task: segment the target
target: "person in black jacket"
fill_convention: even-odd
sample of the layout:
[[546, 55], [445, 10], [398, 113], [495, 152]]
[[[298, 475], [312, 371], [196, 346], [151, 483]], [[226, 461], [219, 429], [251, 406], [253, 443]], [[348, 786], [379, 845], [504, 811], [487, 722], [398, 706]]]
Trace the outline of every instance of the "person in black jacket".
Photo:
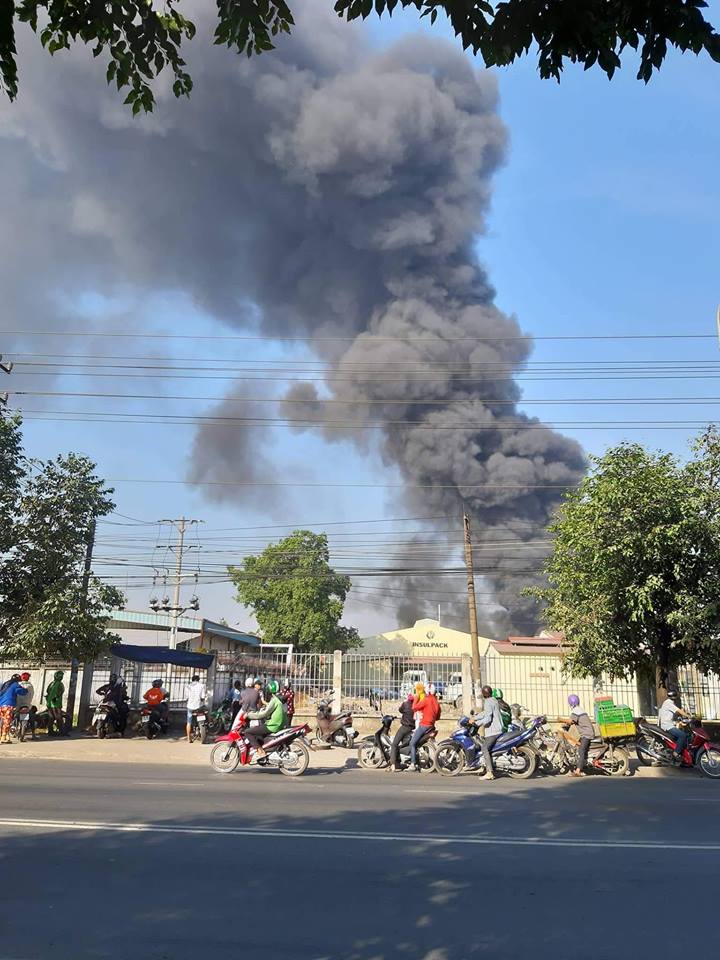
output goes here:
[[415, 727], [413, 707], [413, 698], [411, 693], [406, 700], [400, 706], [399, 711], [401, 718], [401, 724], [396, 733], [391, 746], [389, 772], [398, 772], [402, 769], [399, 762], [399, 752], [401, 747], [413, 734]]

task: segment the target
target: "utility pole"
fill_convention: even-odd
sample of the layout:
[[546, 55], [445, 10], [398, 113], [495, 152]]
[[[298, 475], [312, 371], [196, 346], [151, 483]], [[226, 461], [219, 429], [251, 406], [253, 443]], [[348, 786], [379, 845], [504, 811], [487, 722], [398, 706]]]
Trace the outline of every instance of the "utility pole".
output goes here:
[[[96, 530], [96, 521], [93, 516], [90, 521], [88, 529], [81, 587], [81, 599], [83, 612], [87, 605]], [[79, 667], [78, 657], [73, 657], [71, 661], [71, 669], [66, 708], [65, 729], [65, 735], [69, 734], [73, 725], [77, 684]], [[84, 664], [84, 677], [88, 665]], [[82, 690], [81, 692], [81, 705], [83, 701]]]
[[[0, 355], [0, 370], [7, 374], [11, 374], [14, 364], [10, 361], [3, 361], [1, 353]], [[0, 392], [0, 408], [6, 406], [9, 398], [8, 392]]]
[[463, 519], [465, 560], [467, 574], [467, 585], [472, 664], [471, 668], [473, 688], [473, 702], [477, 698], [481, 683], [481, 674], [478, 635], [477, 612], [475, 592], [472, 545], [470, 519], [464, 510]]
[[185, 535], [188, 525], [196, 524], [203, 521], [182, 517], [178, 519], [169, 519], [158, 521], [162, 524], [170, 524], [178, 530], [178, 538], [175, 546], [176, 556], [173, 603], [170, 605], [168, 598], [164, 598], [162, 605], [154, 597], [150, 603], [151, 609], [157, 611], [162, 610], [168, 613], [169, 617], [170, 637], [169, 647], [174, 650], [177, 646], [178, 624], [179, 616], [188, 609], [199, 610], [199, 600], [194, 595], [188, 607], [181, 606], [181, 588], [183, 580], [183, 558], [185, 550], [191, 547], [185, 547]]

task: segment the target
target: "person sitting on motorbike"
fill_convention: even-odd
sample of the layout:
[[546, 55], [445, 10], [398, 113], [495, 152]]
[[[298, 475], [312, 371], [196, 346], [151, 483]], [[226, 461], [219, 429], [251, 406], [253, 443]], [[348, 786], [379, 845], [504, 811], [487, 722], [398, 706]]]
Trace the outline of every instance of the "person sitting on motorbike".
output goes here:
[[417, 747], [420, 740], [430, 731], [434, 728], [436, 721], [440, 718], [441, 710], [432, 683], [426, 693], [424, 683], [418, 682], [415, 686], [415, 695], [412, 701], [413, 713], [420, 713], [419, 723], [411, 737], [410, 744], [410, 765], [415, 771], [420, 772], [420, 767], [417, 761]]
[[476, 724], [485, 728], [485, 734], [480, 740], [481, 749], [483, 754], [485, 770], [483, 779], [494, 780], [495, 776], [491, 751], [495, 743], [503, 731], [499, 703], [493, 696], [493, 689], [488, 685], [484, 685], [481, 691], [483, 699], [483, 713], [473, 719]]
[[152, 681], [152, 685], [146, 692], [143, 697], [150, 707], [156, 709], [160, 717], [161, 721], [166, 721], [169, 713], [169, 692], [163, 688], [163, 680], [158, 678]]
[[587, 761], [587, 757], [590, 744], [595, 735], [595, 731], [590, 716], [581, 708], [579, 696], [571, 693], [568, 697], [568, 703], [571, 709], [569, 724], [576, 727], [579, 738], [577, 750], [578, 754], [578, 760], [576, 769], [570, 775], [577, 777], [585, 776], [584, 769]]
[[129, 713], [128, 703], [129, 699], [124, 678], [111, 672], [108, 683], [97, 689], [97, 694], [103, 697], [103, 702], [111, 705], [115, 707], [118, 716], [117, 727], [118, 731], [123, 734], [125, 730]]
[[399, 712], [401, 719], [401, 724], [393, 739], [390, 752], [390, 762], [388, 768], [388, 772], [400, 772], [402, 768], [399, 761], [399, 752], [405, 741], [411, 737], [414, 731], [415, 722], [414, 719], [413, 694], [411, 693], [404, 702], [400, 705]]
[[30, 731], [32, 740], [37, 740], [36, 730], [37, 728], [37, 708], [33, 709], [34, 692], [34, 688], [31, 682], [31, 674], [26, 671], [20, 675], [20, 680], [24, 687], [25, 693], [17, 697], [16, 707], [16, 711], [26, 707], [28, 708], [27, 721], [27, 726]]
[[670, 735], [675, 742], [675, 748], [673, 752], [673, 760], [680, 763], [682, 755], [689, 742], [689, 733], [676, 725], [676, 717], [689, 719], [692, 715], [678, 707], [679, 695], [675, 689], [667, 691], [667, 695], [660, 707], [658, 713], [658, 720], [661, 729]]
[[512, 711], [510, 705], [505, 702], [502, 688], [494, 688], [491, 695], [498, 701], [503, 728], [503, 732], [507, 732], [512, 721]]
[[267, 684], [264, 697], [265, 706], [258, 710], [247, 713], [247, 720], [259, 720], [261, 722], [246, 729], [245, 735], [252, 746], [256, 748], [255, 759], [261, 759], [266, 756], [265, 752], [262, 747], [262, 742], [268, 737], [280, 731], [286, 725], [286, 715], [284, 706], [278, 695], [278, 683], [271, 679]]

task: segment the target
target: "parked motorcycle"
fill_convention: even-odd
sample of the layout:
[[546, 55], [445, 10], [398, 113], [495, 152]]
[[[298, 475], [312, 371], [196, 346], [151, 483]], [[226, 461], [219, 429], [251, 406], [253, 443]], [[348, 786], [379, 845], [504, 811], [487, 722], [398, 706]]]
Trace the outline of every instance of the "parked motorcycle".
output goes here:
[[208, 712], [206, 707], [203, 706], [193, 710], [192, 709], [190, 725], [190, 741], [198, 740], [203, 744], [207, 743], [208, 735], [208, 728], [207, 724], [208, 716]]
[[[277, 769], [284, 775], [293, 777], [303, 775], [309, 763], [309, 753], [304, 737], [311, 730], [306, 723], [297, 726], [286, 728], [267, 738], [262, 745], [266, 755], [253, 763], [257, 767]], [[245, 767], [251, 764], [256, 752], [245, 734], [248, 726], [247, 718], [242, 713], [238, 727], [227, 734], [216, 738], [216, 743], [212, 750], [210, 760], [212, 766], [218, 773], [231, 773], [240, 765]]]
[[210, 735], [217, 736], [229, 732], [232, 726], [233, 717], [232, 712], [232, 700], [225, 698], [217, 708], [209, 712], [207, 720], [207, 728]]
[[691, 736], [688, 747], [682, 751], [679, 764], [673, 756], [675, 742], [671, 736], [657, 726], [641, 719], [636, 721], [637, 731], [636, 748], [639, 761], [645, 765], [658, 764], [668, 766], [679, 766], [683, 768], [697, 768], [706, 776], [716, 779], [720, 777], [720, 745], [712, 742], [709, 735], [698, 720], [691, 720], [688, 725]]
[[30, 710], [30, 706], [22, 706], [16, 708], [10, 729], [10, 735], [15, 737], [18, 741], [23, 742], [27, 734], [29, 728]]
[[[441, 742], [437, 749], [436, 768], [443, 776], [456, 776], [467, 769], [481, 773], [486, 770], [481, 748], [478, 725], [470, 717], [464, 716], [459, 719], [458, 727], [448, 739]], [[500, 735], [491, 749], [495, 771], [499, 773], [506, 773], [514, 779], [526, 779], [532, 776], [537, 766], [537, 753], [528, 745], [545, 722], [546, 717], [536, 717], [527, 729], [520, 730], [514, 729]]]
[[[395, 719], [389, 715], [382, 717], [382, 724], [373, 737], [369, 737], [362, 740], [358, 748], [358, 764], [365, 769], [381, 769], [389, 766], [391, 747], [393, 738], [390, 732], [391, 726]], [[417, 760], [422, 773], [432, 772], [435, 768], [436, 746], [436, 732], [433, 728], [420, 740], [417, 750]], [[400, 748], [398, 757], [401, 768], [405, 769], [410, 766], [409, 736]]]
[[352, 713], [348, 710], [333, 716], [331, 708], [332, 700], [323, 700], [318, 704], [317, 715], [317, 727], [315, 733], [315, 737], [318, 742], [352, 749], [358, 732], [354, 729]]
[[159, 706], [152, 706], [148, 705], [141, 708], [140, 723], [140, 732], [145, 735], [147, 739], [151, 739], [159, 733], [166, 734], [169, 728], [169, 714], [165, 711], [161, 710]]
[[92, 724], [97, 737], [101, 739], [112, 733], [118, 733], [123, 737], [127, 722], [128, 709], [124, 705], [121, 710], [115, 703], [103, 701], [95, 707]]

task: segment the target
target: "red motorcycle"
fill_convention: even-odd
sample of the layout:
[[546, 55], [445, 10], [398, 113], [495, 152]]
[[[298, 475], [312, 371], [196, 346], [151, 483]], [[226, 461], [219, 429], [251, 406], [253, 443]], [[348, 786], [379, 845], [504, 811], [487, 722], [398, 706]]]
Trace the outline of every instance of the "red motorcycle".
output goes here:
[[682, 752], [679, 763], [674, 754], [675, 742], [668, 732], [662, 730], [657, 726], [640, 719], [636, 721], [637, 731], [636, 750], [639, 761], [646, 766], [655, 763], [668, 766], [678, 766], [684, 768], [696, 768], [710, 778], [720, 779], [720, 745], [712, 742], [709, 735], [702, 726], [699, 720], [692, 720], [687, 723], [691, 734], [689, 744]]
[[284, 729], [269, 737], [261, 744], [266, 756], [255, 760], [255, 749], [247, 738], [248, 721], [244, 714], [239, 714], [239, 723], [236, 719], [237, 726], [227, 734], [216, 738], [210, 759], [212, 767], [220, 773], [231, 773], [240, 765], [246, 767], [252, 764], [258, 767], [277, 769], [284, 775], [293, 777], [303, 775], [309, 763], [309, 752], [304, 739], [310, 728], [305, 724]]

